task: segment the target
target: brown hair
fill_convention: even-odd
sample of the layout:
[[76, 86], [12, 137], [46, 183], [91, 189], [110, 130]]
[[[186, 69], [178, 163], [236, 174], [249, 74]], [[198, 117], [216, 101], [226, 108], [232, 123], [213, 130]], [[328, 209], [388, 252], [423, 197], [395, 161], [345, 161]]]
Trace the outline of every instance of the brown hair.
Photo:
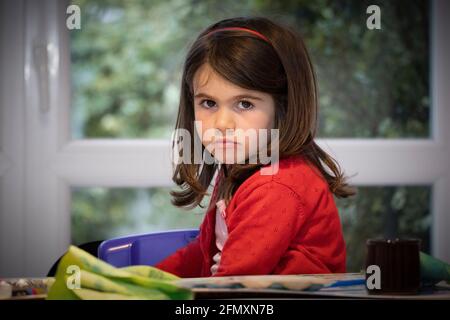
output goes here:
[[[217, 170], [218, 164], [194, 164], [194, 140], [196, 135], [194, 124], [193, 78], [196, 72], [206, 62], [222, 77], [241, 87], [271, 94], [275, 102], [275, 128], [279, 129], [279, 158], [297, 155], [301, 155], [321, 173], [328, 183], [330, 189], [337, 197], [345, 197], [355, 194], [354, 190], [349, 186], [337, 162], [318, 146], [313, 140], [317, 129], [318, 98], [315, 73], [308, 52], [300, 35], [288, 26], [284, 26], [264, 17], [240, 17], [223, 20], [210, 26], [200, 33], [188, 52], [183, 71], [179, 109], [175, 129], [187, 129], [192, 136], [191, 151], [192, 163], [181, 163], [176, 165], [173, 176], [173, 182], [182, 187], [182, 191], [172, 191], [172, 203], [177, 206], [194, 207], [200, 204]], [[234, 164], [229, 169], [225, 166], [218, 195], [228, 201], [240, 185], [263, 165], [259, 164]], [[257, 31], [266, 37], [268, 42], [249, 32], [237, 30], [208, 33], [216, 29], [226, 27], [241, 27]]]

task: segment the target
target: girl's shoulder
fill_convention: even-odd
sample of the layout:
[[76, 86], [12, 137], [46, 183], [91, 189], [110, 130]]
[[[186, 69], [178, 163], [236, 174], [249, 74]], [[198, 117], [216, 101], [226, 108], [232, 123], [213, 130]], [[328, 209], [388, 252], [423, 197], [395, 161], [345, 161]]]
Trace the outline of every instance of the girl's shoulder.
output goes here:
[[[299, 197], [302, 198], [308, 197], [308, 194], [312, 192], [316, 193], [330, 192], [327, 181], [323, 177], [319, 170], [300, 155], [297, 155], [279, 159], [278, 164], [278, 170], [275, 170], [275, 174], [262, 174], [261, 170], [257, 171], [244, 182], [241, 185], [236, 192], [235, 196], [237, 197], [241, 196], [246, 197], [254, 190], [266, 185], [270, 184], [274, 193], [278, 188], [281, 192], [289, 189]], [[262, 168], [267, 168], [271, 165], [267, 165]]]

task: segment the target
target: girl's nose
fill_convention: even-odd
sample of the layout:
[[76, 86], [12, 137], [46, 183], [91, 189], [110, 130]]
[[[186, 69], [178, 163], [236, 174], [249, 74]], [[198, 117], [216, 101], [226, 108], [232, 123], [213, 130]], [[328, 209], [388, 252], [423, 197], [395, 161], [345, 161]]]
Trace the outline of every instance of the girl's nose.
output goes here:
[[234, 118], [233, 111], [226, 107], [220, 107], [215, 114], [215, 128], [219, 130], [224, 134], [225, 134], [227, 129], [235, 130], [235, 123]]

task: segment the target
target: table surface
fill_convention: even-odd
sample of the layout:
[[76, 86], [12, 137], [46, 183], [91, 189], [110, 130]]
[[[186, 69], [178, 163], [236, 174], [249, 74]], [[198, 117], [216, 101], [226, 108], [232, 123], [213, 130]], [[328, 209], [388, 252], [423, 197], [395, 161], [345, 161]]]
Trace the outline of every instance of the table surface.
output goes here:
[[[329, 284], [341, 280], [351, 280], [364, 279], [364, 275], [359, 273], [346, 273], [344, 274], [300, 275], [294, 275], [246, 276], [197, 278], [183, 279], [179, 280], [179, 284], [192, 289], [196, 299], [217, 299], [224, 298], [228, 299], [257, 298], [290, 298], [308, 299], [311, 298], [318, 299], [323, 298], [328, 299], [332, 298], [341, 299], [410, 299], [418, 300], [429, 299], [435, 300], [440, 299], [450, 300], [450, 286], [445, 284], [436, 286], [433, 288], [422, 288], [418, 294], [410, 295], [376, 294], [369, 294], [364, 284], [339, 287], [324, 287], [315, 290], [311, 290], [313, 284]], [[288, 288], [273, 288], [273, 284], [284, 284]]]

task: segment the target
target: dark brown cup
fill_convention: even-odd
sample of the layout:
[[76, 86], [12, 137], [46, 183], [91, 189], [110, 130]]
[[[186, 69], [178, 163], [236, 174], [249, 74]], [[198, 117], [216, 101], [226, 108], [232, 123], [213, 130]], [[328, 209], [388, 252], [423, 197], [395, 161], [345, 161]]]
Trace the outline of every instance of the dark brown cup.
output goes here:
[[[370, 288], [366, 285], [369, 294], [393, 294], [404, 295], [417, 294], [420, 287], [420, 258], [419, 254], [421, 241], [418, 239], [397, 239], [393, 240], [379, 239], [369, 239], [366, 243], [367, 252], [366, 259], [366, 271], [368, 266], [375, 265], [380, 268], [380, 288]], [[366, 280], [372, 275], [366, 272]]]

